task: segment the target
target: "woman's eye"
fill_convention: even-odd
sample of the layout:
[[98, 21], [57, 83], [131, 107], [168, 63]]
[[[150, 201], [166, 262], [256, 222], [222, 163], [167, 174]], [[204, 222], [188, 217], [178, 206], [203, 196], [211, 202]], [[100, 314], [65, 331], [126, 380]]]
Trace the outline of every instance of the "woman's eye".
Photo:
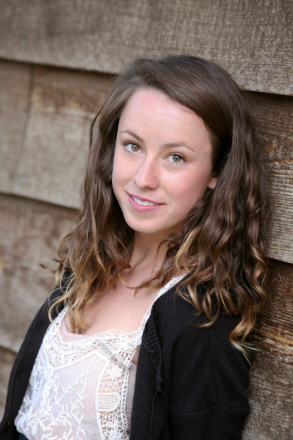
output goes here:
[[132, 152], [137, 152], [141, 149], [140, 148], [137, 144], [131, 142], [127, 142], [124, 144], [127, 151]]
[[184, 157], [178, 154], [171, 154], [169, 157], [170, 162], [178, 164], [177, 163], [185, 162], [184, 161]]

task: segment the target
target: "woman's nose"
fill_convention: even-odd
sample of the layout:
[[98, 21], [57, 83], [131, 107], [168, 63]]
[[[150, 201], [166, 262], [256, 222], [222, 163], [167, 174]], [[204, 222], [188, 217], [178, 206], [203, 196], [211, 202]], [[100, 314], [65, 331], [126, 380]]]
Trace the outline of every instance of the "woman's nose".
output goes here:
[[159, 173], [158, 164], [156, 164], [154, 160], [151, 160], [145, 159], [140, 165], [136, 172], [135, 176], [134, 177], [135, 184], [140, 188], [147, 188], [154, 189], [158, 186], [159, 182]]

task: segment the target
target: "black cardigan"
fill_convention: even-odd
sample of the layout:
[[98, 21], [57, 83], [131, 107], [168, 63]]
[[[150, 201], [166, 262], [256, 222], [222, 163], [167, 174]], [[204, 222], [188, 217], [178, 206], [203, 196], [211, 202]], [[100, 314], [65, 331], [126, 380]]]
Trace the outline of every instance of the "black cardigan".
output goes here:
[[[150, 317], [147, 321], [143, 335], [138, 362], [130, 430], [130, 440], [237, 440], [242, 438], [242, 429], [249, 407], [246, 393], [249, 377], [249, 366], [243, 355], [229, 344], [228, 337], [233, 328], [238, 324], [239, 318], [222, 313], [214, 324], [207, 328], [198, 327], [205, 319], [197, 314], [194, 307], [175, 293], [175, 286], [155, 301]], [[36, 357], [49, 323], [47, 300], [37, 314], [29, 329], [15, 361], [11, 374], [4, 417], [0, 425], [0, 440], [17, 440], [17, 434], [14, 421], [22, 402]], [[60, 295], [61, 291], [57, 289], [52, 293], [51, 298]]]

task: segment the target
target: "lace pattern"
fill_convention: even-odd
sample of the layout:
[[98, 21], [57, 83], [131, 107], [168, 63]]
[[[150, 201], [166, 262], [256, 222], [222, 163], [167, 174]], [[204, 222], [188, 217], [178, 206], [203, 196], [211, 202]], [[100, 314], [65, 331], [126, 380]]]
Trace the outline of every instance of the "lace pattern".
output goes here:
[[[62, 323], [67, 310], [65, 307], [48, 328], [34, 366], [23, 402], [15, 422], [18, 430], [32, 440], [37, 439], [55, 440], [59, 439], [70, 440], [76, 439], [85, 440], [91, 439], [108, 440], [125, 440], [129, 439], [128, 430], [128, 420], [126, 412], [126, 404], [128, 393], [128, 385], [133, 357], [137, 348], [141, 343], [142, 336], [146, 322], [151, 312], [152, 304], [146, 312], [138, 329], [133, 332], [125, 332], [118, 330], [110, 330], [90, 336], [80, 336], [68, 342], [62, 333]], [[155, 300], [169, 289], [183, 277], [183, 275], [173, 279], [157, 293]]]

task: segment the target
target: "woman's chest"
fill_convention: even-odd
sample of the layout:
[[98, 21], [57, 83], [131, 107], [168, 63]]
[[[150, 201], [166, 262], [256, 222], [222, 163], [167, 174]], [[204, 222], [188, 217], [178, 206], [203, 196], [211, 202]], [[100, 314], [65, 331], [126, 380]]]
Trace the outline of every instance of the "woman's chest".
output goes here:
[[157, 290], [150, 290], [139, 291], [136, 295], [133, 290], [128, 288], [120, 284], [115, 290], [108, 292], [97, 299], [85, 308], [84, 313], [84, 320], [86, 324], [86, 328], [83, 334], [91, 335], [112, 329], [119, 330], [125, 332], [133, 332], [140, 328], [144, 320], [144, 317], [148, 314], [157, 294]]

